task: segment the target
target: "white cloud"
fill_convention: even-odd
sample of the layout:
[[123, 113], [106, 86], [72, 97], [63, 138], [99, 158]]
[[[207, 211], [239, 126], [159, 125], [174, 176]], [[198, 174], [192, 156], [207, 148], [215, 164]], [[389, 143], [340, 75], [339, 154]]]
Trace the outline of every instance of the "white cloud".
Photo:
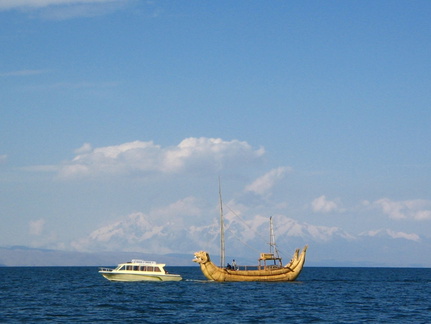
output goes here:
[[84, 143], [81, 147], [75, 150], [75, 153], [78, 154], [83, 154], [88, 153], [92, 151], [92, 147], [90, 143]]
[[80, 81], [75, 82], [59, 82], [48, 84], [37, 84], [24, 87], [27, 89], [33, 91], [48, 91], [64, 89], [69, 90], [94, 89], [101, 89], [112, 88], [118, 86], [119, 82], [114, 82], [106, 81], [102, 82]]
[[420, 239], [419, 235], [412, 233], [396, 232], [389, 229], [381, 229], [377, 230], [370, 230], [370, 231], [359, 234], [360, 236], [381, 237], [386, 235], [394, 239], [404, 239], [413, 241], [418, 242]]
[[417, 200], [394, 201], [387, 198], [383, 198], [374, 202], [374, 206], [382, 209], [383, 213], [384, 213], [393, 219], [411, 219], [420, 221], [425, 220], [431, 220], [431, 201], [416, 199]]
[[38, 236], [42, 234], [44, 228], [45, 222], [45, 220], [43, 219], [38, 219], [40, 220], [30, 221], [29, 224], [29, 233], [32, 235]]
[[54, 20], [64, 20], [79, 17], [93, 17], [108, 14], [123, 8], [133, 3], [140, 3], [135, 0], [0, 0], [0, 11], [11, 10], [19, 10], [25, 13], [38, 16], [43, 19]]
[[[48, 72], [44, 70], [15, 70], [17, 71], [12, 71], [0, 73], [0, 76], [3, 77], [14, 77], [29, 76], [42, 74]], [[1, 0], [0, 0], [0, 4], [1, 4]]]
[[6, 163], [8, 156], [6, 154], [2, 154], [1, 156], [0, 154], [0, 164], [5, 163]]
[[142, 173], [168, 173], [191, 172], [195, 173], [210, 172], [217, 172], [226, 167], [240, 167], [254, 162], [260, 159], [264, 152], [262, 148], [255, 150], [247, 143], [236, 140], [228, 141], [212, 138], [187, 138], [174, 147], [162, 148], [151, 141], [147, 142], [137, 141], [126, 143], [119, 145], [96, 148], [92, 148], [90, 144], [86, 143], [76, 151], [77, 155], [73, 160], [67, 161], [60, 167], [59, 176], [63, 178], [71, 178], [83, 176], [90, 177], [101, 175], [110, 175]]
[[86, 4], [103, 3], [107, 3], [118, 2], [121, 0], [0, 0], [0, 10], [14, 9], [21, 8], [39, 8], [57, 5], [69, 5]]
[[275, 184], [284, 177], [287, 172], [291, 170], [289, 167], [280, 167], [270, 171], [257, 179], [252, 183], [250, 185], [246, 186], [245, 191], [252, 192], [258, 195], [262, 196], [268, 194]]
[[325, 195], [323, 195], [313, 200], [311, 204], [312, 210], [315, 212], [327, 213], [336, 211], [340, 211], [342, 210], [339, 205], [340, 204], [335, 201], [327, 200]]
[[19, 169], [28, 172], [43, 172], [50, 173], [57, 172], [59, 171], [59, 167], [55, 165], [36, 165], [34, 166], [22, 167]]

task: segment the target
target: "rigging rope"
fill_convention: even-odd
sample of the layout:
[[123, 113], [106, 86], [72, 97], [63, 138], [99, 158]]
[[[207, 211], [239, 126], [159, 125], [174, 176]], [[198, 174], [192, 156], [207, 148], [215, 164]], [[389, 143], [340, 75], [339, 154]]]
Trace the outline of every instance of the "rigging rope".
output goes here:
[[266, 238], [258, 232], [257, 232], [247, 224], [245, 220], [243, 219], [228, 206], [227, 207], [234, 215], [235, 216], [239, 218], [249, 229], [262, 239], [263, 239], [266, 244], [267, 242], [266, 243], [267, 238]]
[[[263, 240], [266, 244], [271, 244], [267, 242], [267, 238], [265, 237], [260, 233], [256, 231], [251, 227], [247, 223], [246, 221], [227, 205], [225, 205], [233, 215], [240, 219], [242, 223], [246, 225], [249, 229]], [[252, 247], [237, 237], [235, 233], [229, 229], [229, 228], [231, 224], [230, 224], [224, 229], [227, 230], [233, 234], [236, 239], [246, 246], [250, 248], [259, 253], [261, 252], [255, 248]], [[280, 255], [283, 259], [285, 254], [279, 249], [277, 245], [275, 247], [279, 255]]]
[[243, 244], [249, 248], [257, 252], [258, 253], [260, 253], [260, 251], [253, 247], [249, 245], [245, 242], [237, 237], [235, 233], [228, 228], [226, 230], [233, 234], [235, 238], [236, 239]]

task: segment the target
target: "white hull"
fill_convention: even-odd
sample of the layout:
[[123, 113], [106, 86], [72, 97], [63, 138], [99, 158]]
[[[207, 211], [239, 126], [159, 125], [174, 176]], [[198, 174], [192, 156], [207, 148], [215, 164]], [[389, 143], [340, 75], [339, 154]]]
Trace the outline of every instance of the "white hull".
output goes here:
[[133, 282], [140, 281], [179, 281], [183, 279], [180, 275], [168, 274], [152, 274], [144, 273], [146, 274], [132, 273], [119, 273], [111, 272], [99, 271], [105, 278], [111, 281]]
[[183, 280], [181, 276], [177, 274], [171, 274], [167, 272], [164, 268], [165, 264], [157, 263], [154, 261], [147, 261], [135, 259], [130, 262], [120, 264], [114, 269], [104, 268], [100, 268], [99, 273], [103, 275], [107, 279], [111, 281], [136, 282], [139, 281], [178, 281]]

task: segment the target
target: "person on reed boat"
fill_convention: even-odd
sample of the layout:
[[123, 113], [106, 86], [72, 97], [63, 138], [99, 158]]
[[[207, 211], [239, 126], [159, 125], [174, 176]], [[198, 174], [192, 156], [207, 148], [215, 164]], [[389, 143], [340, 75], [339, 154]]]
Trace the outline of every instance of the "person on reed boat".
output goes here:
[[232, 269], [235, 270], [237, 270], [237, 265], [235, 259], [233, 259], [232, 265]]

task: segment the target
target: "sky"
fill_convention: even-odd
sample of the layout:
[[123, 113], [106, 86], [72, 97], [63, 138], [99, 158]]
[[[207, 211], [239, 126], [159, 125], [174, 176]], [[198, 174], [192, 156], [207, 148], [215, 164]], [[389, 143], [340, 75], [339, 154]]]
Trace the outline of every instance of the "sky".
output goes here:
[[239, 243], [267, 250], [269, 216], [273, 216], [277, 244], [288, 256], [307, 243], [309, 264], [338, 264], [406, 266], [431, 266], [431, 232], [431, 1], [366, 1], [159, 1], [123, 0], [0, 0], [0, 247], [22, 246], [71, 251], [128, 251], [190, 254], [206, 248], [213, 255], [218, 255], [219, 182], [220, 178], [227, 228], [226, 255], [248, 255]]

